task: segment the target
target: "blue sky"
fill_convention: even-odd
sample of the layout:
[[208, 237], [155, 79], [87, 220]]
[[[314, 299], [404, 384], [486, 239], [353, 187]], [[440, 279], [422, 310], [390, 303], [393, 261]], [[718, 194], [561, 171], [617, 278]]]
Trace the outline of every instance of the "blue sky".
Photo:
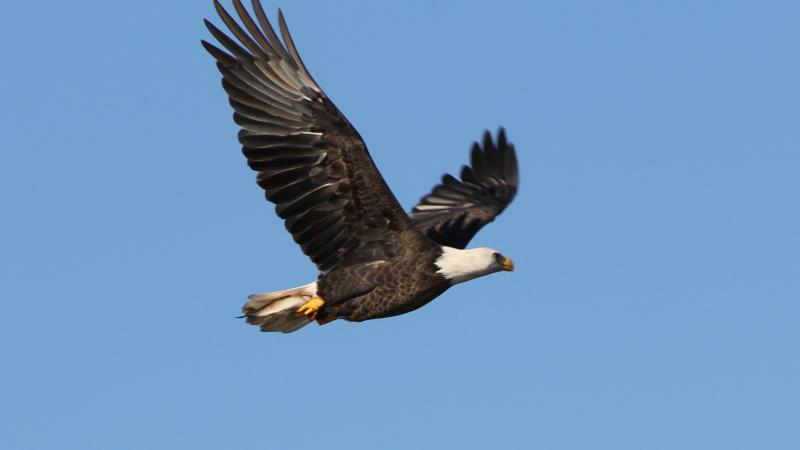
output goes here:
[[800, 3], [785, 1], [673, 1], [445, 2], [289, 1], [265, 4], [268, 12], [282, 6], [302, 55], [314, 76], [365, 138], [380, 169], [403, 205], [409, 207], [447, 171], [457, 171], [481, 131], [505, 125], [521, 159], [521, 191], [512, 206], [473, 243], [495, 247], [515, 259], [517, 269], [456, 287], [422, 310], [401, 317], [358, 324], [338, 322], [288, 335], [261, 334], [234, 318], [248, 293], [281, 289], [312, 281], [316, 270], [291, 241], [245, 165], [216, 70], [198, 42], [209, 37], [200, 20], [214, 15], [211, 1], [87, 2], [14, 2], [5, 6], [0, 34], [3, 49], [0, 192], [4, 214], [0, 226], [0, 449], [404, 449], [408, 448], [675, 450], [800, 449], [800, 304], [800, 126]]

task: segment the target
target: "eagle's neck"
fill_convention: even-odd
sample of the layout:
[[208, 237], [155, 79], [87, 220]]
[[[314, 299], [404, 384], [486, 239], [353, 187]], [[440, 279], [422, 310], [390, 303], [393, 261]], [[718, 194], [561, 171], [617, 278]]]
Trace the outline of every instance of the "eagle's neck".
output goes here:
[[445, 278], [452, 284], [456, 284], [499, 271], [493, 263], [493, 257], [494, 251], [486, 248], [463, 249], [458, 249], [445, 246], [441, 246], [442, 254], [435, 260], [435, 264], [438, 268], [437, 272]]

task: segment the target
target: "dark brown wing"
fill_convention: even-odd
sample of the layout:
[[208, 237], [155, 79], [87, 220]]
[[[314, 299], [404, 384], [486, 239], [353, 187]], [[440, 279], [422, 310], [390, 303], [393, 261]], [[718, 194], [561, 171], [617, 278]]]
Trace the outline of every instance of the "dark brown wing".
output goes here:
[[448, 174], [443, 175], [441, 184], [434, 187], [431, 193], [423, 197], [418, 205], [412, 209], [411, 218], [420, 231], [439, 244], [457, 248], [464, 248], [476, 233], [505, 209], [515, 196], [518, 186], [518, 166], [513, 144], [507, 142], [504, 129], [500, 128], [496, 145], [488, 131], [484, 133], [482, 149], [478, 142], [473, 143], [471, 155], [471, 166], [462, 166], [460, 181]]
[[280, 11], [278, 20], [283, 43], [278, 37], [257, 0], [252, 1], [257, 23], [238, 0], [233, 3], [244, 29], [215, 0], [215, 6], [224, 23], [239, 42], [234, 41], [206, 20], [206, 26], [228, 53], [203, 40], [204, 46], [216, 60], [223, 77], [222, 84], [235, 111], [234, 121], [241, 126], [239, 137], [249, 166], [258, 172], [257, 182], [266, 192], [267, 199], [277, 205], [276, 210], [294, 239], [323, 272], [362, 262], [390, 258], [398, 248], [408, 247], [408, 239], [422, 245], [434, 245], [416, 230], [377, 170], [360, 136], [315, 82], [301, 60]]

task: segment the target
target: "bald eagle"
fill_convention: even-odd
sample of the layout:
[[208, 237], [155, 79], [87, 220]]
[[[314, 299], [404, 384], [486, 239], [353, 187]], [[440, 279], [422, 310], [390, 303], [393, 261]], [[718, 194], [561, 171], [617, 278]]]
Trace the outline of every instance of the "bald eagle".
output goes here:
[[247, 322], [267, 331], [292, 332], [315, 320], [322, 325], [337, 318], [359, 321], [400, 315], [422, 307], [455, 284], [500, 271], [513, 271], [513, 261], [491, 248], [464, 249], [472, 237], [506, 208], [518, 191], [518, 170], [514, 148], [500, 127], [496, 140], [486, 131], [480, 144], [474, 143], [471, 150], [471, 165], [462, 167], [459, 180], [448, 174], [406, 215], [377, 169], [362, 138], [310, 75], [299, 55], [280, 10], [277, 15], [281, 40], [257, 0], [253, 0], [254, 19], [239, 0], [232, 0], [241, 25], [215, 0], [215, 9], [238, 43], [207, 20], [205, 26], [227, 52], [203, 40], [202, 45], [216, 59], [223, 87], [234, 110], [233, 120], [241, 127], [238, 136], [249, 167], [258, 172], [257, 181], [295, 241], [319, 269], [318, 280], [296, 288], [251, 296], [242, 309]]

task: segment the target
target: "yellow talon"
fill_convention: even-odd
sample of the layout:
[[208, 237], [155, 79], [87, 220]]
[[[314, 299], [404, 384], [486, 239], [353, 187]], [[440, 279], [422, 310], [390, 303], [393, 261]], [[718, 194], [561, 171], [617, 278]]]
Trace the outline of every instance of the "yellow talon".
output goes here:
[[310, 319], [308, 320], [315, 320], [317, 313], [324, 305], [325, 301], [318, 297], [314, 297], [296, 310], [295, 314], [300, 315], [304, 315]]

